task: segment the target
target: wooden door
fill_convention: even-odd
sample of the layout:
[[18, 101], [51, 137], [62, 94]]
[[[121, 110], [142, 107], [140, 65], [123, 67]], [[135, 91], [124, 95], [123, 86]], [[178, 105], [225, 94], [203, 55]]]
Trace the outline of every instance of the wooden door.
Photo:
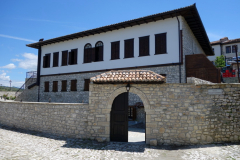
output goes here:
[[110, 140], [113, 141], [124, 142], [128, 142], [128, 91], [117, 96], [114, 100], [112, 106], [110, 121]]

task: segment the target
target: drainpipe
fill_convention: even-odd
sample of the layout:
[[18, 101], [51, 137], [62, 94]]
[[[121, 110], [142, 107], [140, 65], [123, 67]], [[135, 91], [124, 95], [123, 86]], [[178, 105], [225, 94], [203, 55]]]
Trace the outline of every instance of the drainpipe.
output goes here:
[[178, 23], [178, 30], [179, 44], [179, 83], [181, 83], [181, 43], [180, 30], [180, 24], [177, 14], [176, 16]]
[[39, 99], [40, 87], [40, 77], [41, 63], [41, 46], [39, 46], [38, 51], [38, 57], [37, 72], [37, 79], [38, 93], [38, 103], [39, 101], [40, 97]]

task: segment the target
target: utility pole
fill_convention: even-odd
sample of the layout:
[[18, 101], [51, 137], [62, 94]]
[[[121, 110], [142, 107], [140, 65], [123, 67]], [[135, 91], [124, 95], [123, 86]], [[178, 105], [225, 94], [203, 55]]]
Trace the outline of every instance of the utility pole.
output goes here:
[[10, 79], [9, 83], [10, 81], [10, 92], [11, 90], [11, 85], [12, 81]]
[[234, 45], [235, 50], [236, 54], [237, 68], [238, 72], [237, 70], [238, 80], [240, 84], [240, 80], [239, 75], [240, 73], [238, 60], [238, 56], [237, 51], [238, 53], [238, 49], [237, 45]]

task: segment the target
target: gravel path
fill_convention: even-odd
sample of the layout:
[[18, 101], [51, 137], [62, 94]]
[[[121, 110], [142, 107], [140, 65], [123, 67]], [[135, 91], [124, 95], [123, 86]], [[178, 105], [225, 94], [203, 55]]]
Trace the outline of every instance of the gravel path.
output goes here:
[[9, 160], [7, 159], [15, 160], [22, 159], [20, 160], [37, 159], [46, 160], [50, 159], [57, 160], [63, 159], [70, 160], [75, 159], [79, 160], [84, 159], [110, 159], [114, 160], [121, 159], [134, 159], [138, 160], [145, 159], [177, 160], [181, 159], [190, 160], [202, 160], [209, 159], [214, 160], [223, 159], [236, 160], [240, 160], [240, 144], [223, 144], [213, 145], [191, 146], [180, 146], [182, 147], [164, 146], [152, 147], [143, 143], [119, 143], [115, 142], [97, 143], [96, 141], [76, 139], [66, 138], [38, 132], [20, 130], [18, 129], [14, 129], [0, 125], [0, 159]]

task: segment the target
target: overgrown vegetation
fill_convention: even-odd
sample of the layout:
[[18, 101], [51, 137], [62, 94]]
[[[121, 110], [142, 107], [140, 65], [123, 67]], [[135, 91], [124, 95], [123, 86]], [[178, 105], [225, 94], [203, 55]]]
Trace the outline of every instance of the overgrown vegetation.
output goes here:
[[3, 94], [3, 98], [9, 100], [15, 100], [16, 98], [16, 96], [10, 96], [9, 98], [8, 94]]
[[223, 55], [219, 56], [217, 56], [215, 60], [215, 63], [216, 67], [220, 68], [225, 66], [225, 59]]

